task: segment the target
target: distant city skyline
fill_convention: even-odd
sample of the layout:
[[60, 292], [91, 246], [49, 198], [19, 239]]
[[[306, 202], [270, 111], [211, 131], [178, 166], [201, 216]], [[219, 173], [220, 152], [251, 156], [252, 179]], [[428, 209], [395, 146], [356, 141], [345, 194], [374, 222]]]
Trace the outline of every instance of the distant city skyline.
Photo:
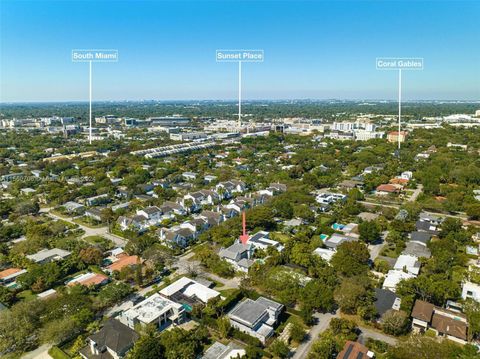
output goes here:
[[375, 69], [375, 57], [424, 57], [424, 70], [403, 72], [403, 97], [404, 101], [421, 100], [453, 100], [480, 101], [480, 26], [480, 2], [472, 1], [336, 1], [120, 1], [5, 1], [0, 3], [0, 102], [83, 102], [88, 100], [88, 63], [72, 63], [71, 49], [119, 49], [119, 63], [93, 63], [93, 101], [152, 100], [176, 101], [187, 100], [235, 100], [237, 96], [238, 69], [236, 63], [216, 63], [215, 56], [216, 49], [264, 49], [265, 62], [242, 64], [243, 99], [250, 100], [328, 99], [371, 100], [396, 100], [398, 88], [398, 74], [394, 71], [379, 71]]

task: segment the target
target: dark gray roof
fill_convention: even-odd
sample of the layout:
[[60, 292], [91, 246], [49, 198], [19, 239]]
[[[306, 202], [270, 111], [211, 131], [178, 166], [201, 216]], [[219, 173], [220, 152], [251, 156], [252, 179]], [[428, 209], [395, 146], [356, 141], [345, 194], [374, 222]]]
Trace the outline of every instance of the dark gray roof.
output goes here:
[[406, 243], [406, 247], [402, 253], [403, 254], [413, 255], [419, 257], [431, 258], [431, 252], [425, 245], [415, 242], [410, 241]]
[[230, 315], [235, 317], [241, 320], [246, 325], [251, 327], [256, 323], [263, 317], [266, 315], [267, 306], [263, 304], [258, 303], [250, 299], [246, 299], [246, 300], [238, 304], [230, 313]]
[[[437, 234], [440, 232], [436, 230], [437, 227], [428, 222], [424, 221], [417, 221], [416, 223], [416, 227], [417, 231], [425, 231], [433, 234]], [[434, 228], [436, 229], [433, 229]]]
[[413, 241], [425, 244], [426, 245], [430, 240], [432, 236], [432, 234], [426, 232], [422, 232], [416, 231], [417, 232], [412, 232], [410, 236], [412, 241]]
[[377, 312], [379, 316], [381, 316], [386, 312], [391, 309], [397, 297], [397, 296], [393, 291], [377, 288], [375, 288], [375, 300], [374, 304]]
[[89, 336], [89, 339], [96, 343], [99, 348], [107, 347], [113, 351], [122, 355], [132, 347], [136, 340], [138, 340], [139, 336], [136, 332], [127, 326], [115, 319], [109, 319], [105, 324], [100, 331]]

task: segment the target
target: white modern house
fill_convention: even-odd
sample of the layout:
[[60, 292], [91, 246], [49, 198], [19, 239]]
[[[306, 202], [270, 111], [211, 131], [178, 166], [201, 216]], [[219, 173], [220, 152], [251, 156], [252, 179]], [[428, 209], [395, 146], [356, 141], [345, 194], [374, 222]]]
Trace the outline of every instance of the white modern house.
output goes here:
[[462, 298], [465, 300], [470, 298], [478, 302], [480, 302], [480, 285], [478, 284], [467, 281], [463, 283], [462, 290]]
[[133, 329], [136, 324], [146, 325], [152, 323], [158, 326], [159, 330], [162, 330], [172, 324], [181, 324], [185, 319], [185, 310], [182, 304], [177, 303], [156, 293], [121, 314], [120, 320], [122, 323]]

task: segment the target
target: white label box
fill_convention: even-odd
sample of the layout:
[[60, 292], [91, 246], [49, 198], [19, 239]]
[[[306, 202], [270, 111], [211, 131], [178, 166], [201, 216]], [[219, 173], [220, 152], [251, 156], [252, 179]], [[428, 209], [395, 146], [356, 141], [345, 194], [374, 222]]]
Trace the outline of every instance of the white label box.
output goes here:
[[72, 61], [75, 62], [118, 62], [119, 57], [118, 54], [118, 50], [114, 49], [73, 49], [72, 52]]
[[376, 69], [379, 70], [423, 70], [424, 66], [424, 58], [404, 58], [384, 57], [376, 58]]
[[264, 50], [252, 50], [238, 49], [236, 50], [216, 50], [216, 61], [219, 62], [264, 62]]

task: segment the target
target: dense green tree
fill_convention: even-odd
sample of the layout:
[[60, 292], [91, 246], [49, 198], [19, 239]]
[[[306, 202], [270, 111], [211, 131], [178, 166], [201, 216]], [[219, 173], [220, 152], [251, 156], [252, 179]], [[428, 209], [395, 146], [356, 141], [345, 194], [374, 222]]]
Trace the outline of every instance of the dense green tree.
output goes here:
[[368, 249], [362, 242], [350, 241], [341, 244], [338, 248], [331, 261], [331, 264], [336, 271], [342, 275], [349, 277], [365, 273], [368, 269], [368, 263], [370, 256]]
[[363, 241], [367, 243], [372, 243], [380, 239], [381, 232], [380, 231], [378, 223], [375, 221], [367, 221], [360, 223], [358, 227], [360, 238]]

